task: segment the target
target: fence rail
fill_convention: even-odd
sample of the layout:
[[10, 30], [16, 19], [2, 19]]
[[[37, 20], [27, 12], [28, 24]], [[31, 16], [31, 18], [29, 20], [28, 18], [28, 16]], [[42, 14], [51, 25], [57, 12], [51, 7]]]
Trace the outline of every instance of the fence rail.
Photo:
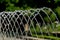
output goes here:
[[[22, 39], [25, 39], [26, 38], [28, 40], [30, 39], [31, 40], [31, 39], [35, 39], [38, 40], [39, 39], [39, 40], [41, 40], [42, 37], [42, 38], [47, 40], [47, 39], [59, 39], [59, 37], [57, 36], [57, 34], [54, 33], [55, 35], [52, 34], [52, 32], [58, 31], [58, 29], [57, 29], [58, 27], [56, 27], [59, 24], [59, 20], [55, 13], [50, 8], [46, 8], [46, 7], [40, 8], [40, 9], [30, 9], [30, 10], [17, 10], [13, 12], [2, 12], [0, 13], [0, 33], [2, 36], [1, 35], [2, 39], [6, 40], [4, 38], [4, 34], [7, 38], [9, 37], [12, 39], [13, 37], [18, 38], [22, 36]], [[31, 36], [29, 37], [29, 36]], [[38, 38], [38, 39], [37, 39]], [[40, 39], [39, 38], [40, 38]]]

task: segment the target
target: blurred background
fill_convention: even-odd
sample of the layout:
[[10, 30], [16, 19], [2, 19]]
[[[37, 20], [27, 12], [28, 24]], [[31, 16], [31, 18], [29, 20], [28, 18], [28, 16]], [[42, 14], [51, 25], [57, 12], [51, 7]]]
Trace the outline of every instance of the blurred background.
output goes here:
[[11, 11], [23, 9], [25, 9], [35, 8], [48, 7], [56, 11], [55, 12], [57, 11], [58, 14], [60, 9], [60, 4], [59, 6], [60, 2], [60, 0], [0, 0], [0, 12], [3, 11]]
[[[60, 22], [60, 0], [0, 0], [0, 12], [3, 12], [3, 11], [15, 11], [15, 10], [29, 10], [29, 9], [36, 9], [37, 8], [47, 7], [52, 9], [54, 13], [56, 14]], [[49, 10], [47, 10], [48, 12], [47, 13], [48, 15], [50, 15], [51, 20], [53, 22], [54, 25], [53, 26], [56, 28], [54, 29], [55, 32], [56, 30], [60, 32], [60, 23], [59, 24], [55, 24], [56, 21], [56, 18], [55, 15], [53, 13], [49, 13]], [[46, 32], [46, 30], [48, 29], [49, 32], [53, 32], [53, 29], [51, 29], [51, 24], [49, 26], [48, 24], [50, 21], [49, 21], [47, 16], [44, 16], [44, 19], [46, 21], [47, 25], [46, 24], [47, 28], [46, 29], [44, 29], [45, 28], [45, 26], [44, 27], [42, 27], [42, 32]], [[38, 27], [36, 27], [36, 31], [39, 33], [39, 28]], [[34, 30], [31, 28], [32, 31], [34, 33]], [[56, 26], [58, 26], [57, 28]], [[55, 30], [55, 29], [57, 29]], [[59, 34], [60, 35], [60, 33]], [[47, 37], [48, 38], [48, 36]], [[60, 36], [59, 37], [60, 38]], [[44, 14], [43, 14], [44, 15]], [[38, 25], [37, 25], [38, 26]], [[45, 35], [45, 34], [44, 34]], [[41, 37], [41, 36], [40, 36]], [[51, 37], [52, 38], [52, 37]], [[54, 38], [54, 37], [53, 37]], [[55, 38], [56, 39], [56, 38]], [[59, 40], [60, 40], [60, 39]]]
[[59, 3], [60, 5], [60, 0], [0, 0], [0, 12], [5, 11], [10, 11], [19, 10], [24, 9], [22, 10], [28, 9], [26, 10], [33, 8], [37, 8], [48, 7], [52, 9], [57, 15], [60, 15], [60, 7]]
[[23, 9], [22, 10], [28, 9], [26, 10], [33, 8], [39, 8], [46, 7], [50, 8], [55, 12], [59, 19], [60, 19], [60, 7], [59, 3], [60, 5], [60, 0], [0, 0], [0, 12], [5, 11], [10, 11], [19, 10]]

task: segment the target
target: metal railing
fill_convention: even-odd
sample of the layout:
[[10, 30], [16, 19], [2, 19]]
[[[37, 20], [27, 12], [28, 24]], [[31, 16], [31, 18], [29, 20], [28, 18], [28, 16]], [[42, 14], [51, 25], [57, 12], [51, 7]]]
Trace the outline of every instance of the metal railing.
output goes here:
[[[49, 8], [43, 7], [44, 8], [37, 9], [23, 10], [17, 10], [13, 12], [1, 12], [0, 15], [0, 33], [3, 40], [7, 39], [6, 38], [11, 38], [12, 40], [17, 39], [15, 38], [19, 38], [23, 40], [24, 39], [28, 39], [26, 40], [32, 39], [30, 40], [35, 39], [32, 37], [36, 37], [34, 38], [37, 40], [36, 38], [37, 38], [40, 40], [42, 38], [43, 39], [57, 39], [55, 38], [59, 39], [57, 36], [58, 35], [54, 33], [53, 35], [53, 32], [58, 30], [54, 29], [56, 28], [54, 25], [54, 21], [53, 23], [52, 19], [50, 15], [54, 15], [52, 16], [56, 18], [55, 19], [58, 23], [55, 24], [59, 24], [59, 21], [55, 13]], [[52, 36], [55, 34], [56, 36]], [[7, 37], [5, 38], [3, 37]], [[14, 39], [12, 39], [13, 37]], [[51, 36], [51, 37], [50, 38], [50, 36]], [[40, 39], [39, 39], [39, 38], [40, 38]]]

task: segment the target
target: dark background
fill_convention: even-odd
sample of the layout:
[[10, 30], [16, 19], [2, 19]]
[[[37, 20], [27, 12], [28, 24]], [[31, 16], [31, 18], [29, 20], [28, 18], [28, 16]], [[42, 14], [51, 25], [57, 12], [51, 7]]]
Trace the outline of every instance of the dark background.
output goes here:
[[0, 0], [0, 12], [3, 11], [11, 11], [23, 9], [35, 8], [48, 7], [54, 9], [55, 9], [60, 6], [59, 3], [60, 5], [60, 1], [58, 0]]
[[21, 10], [25, 10], [26, 9], [27, 10], [33, 8], [38, 8], [47, 7], [52, 9], [57, 15], [60, 20], [60, 7], [59, 3], [60, 5], [60, 0], [0, 0], [0, 12], [5, 11], [10, 11]]

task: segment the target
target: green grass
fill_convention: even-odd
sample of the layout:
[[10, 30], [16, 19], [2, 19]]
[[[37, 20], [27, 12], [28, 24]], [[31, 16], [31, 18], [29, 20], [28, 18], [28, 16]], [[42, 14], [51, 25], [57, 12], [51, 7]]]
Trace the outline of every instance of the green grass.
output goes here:
[[[37, 35], [39, 39], [40, 38], [48, 39], [55, 40], [60, 40], [60, 38], [52, 36], [41, 35]], [[36, 34], [31, 35], [34, 37], [36, 37]]]
[[[52, 39], [51, 40], [60, 40], [60, 38], [55, 36], [53, 36], [53, 34], [51, 34], [48, 36], [45, 34], [42, 35], [42, 34], [38, 34], [42, 32], [43, 33], [43, 32], [46, 33], [47, 32], [48, 35], [48, 31], [49, 33], [56, 32], [60, 31], [60, 24], [58, 24], [55, 26], [55, 24], [53, 26], [54, 26], [54, 29], [51, 27], [51, 25], [42, 26], [41, 28], [40, 26], [36, 25], [36, 27], [33, 28], [33, 27], [31, 27], [31, 32], [32, 32], [32, 35], [33, 37], [37, 37], [38, 36], [38, 38]], [[58, 26], [58, 27], [55, 27]], [[46, 30], [45, 27], [46, 27]], [[37, 35], [36, 35], [37, 32]], [[34, 30], [34, 29], [36, 29]], [[36, 31], [36, 33], [35, 32]], [[40, 28], [39, 27], [40, 27]]]

